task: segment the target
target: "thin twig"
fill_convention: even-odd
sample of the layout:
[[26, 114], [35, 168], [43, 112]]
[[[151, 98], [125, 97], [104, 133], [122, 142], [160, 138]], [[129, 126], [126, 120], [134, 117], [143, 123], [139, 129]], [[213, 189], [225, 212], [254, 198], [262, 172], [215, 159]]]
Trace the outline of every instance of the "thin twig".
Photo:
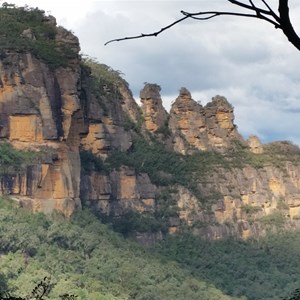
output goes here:
[[147, 34], [141, 33], [140, 35], [128, 37], [114, 39], [107, 42], [103, 45], [106, 45], [113, 42], [116, 42], [125, 40], [136, 39], [144, 37], [158, 36], [161, 33], [166, 30], [183, 21], [188, 18], [190, 17], [188, 16], [186, 16], [182, 18], [177, 20], [174, 22], [166, 26], [155, 32]]
[[210, 11], [198, 12], [194, 13], [188, 12], [182, 10], [181, 13], [185, 16], [164, 27], [157, 31], [150, 33], [142, 33], [138, 35], [114, 39], [113, 39], [105, 43], [105, 45], [109, 44], [109, 43], [127, 40], [136, 39], [147, 37], [155, 37], [179, 23], [187, 19], [202, 20], [208, 20], [214, 18], [218, 16], [235, 16], [240, 17], [255, 18], [263, 20], [268, 22], [275, 26], [275, 28], [282, 28], [281, 18], [277, 15], [275, 13], [265, 0], [261, 0], [264, 5], [268, 8], [268, 10], [258, 7], [254, 4], [253, 0], [249, 0], [250, 5], [244, 3], [236, 0], [227, 0], [232, 4], [254, 12], [256, 14], [222, 11]]
[[272, 13], [270, 11], [259, 8], [254, 5], [255, 6], [249, 5], [248, 5], [239, 1], [233, 0], [226, 0], [233, 4], [247, 9], [249, 10], [258, 11], [263, 14], [272, 15]]
[[[141, 38], [146, 37], [155, 37], [157, 36], [166, 30], [185, 20], [189, 18], [191, 19], [200, 20], [206, 20], [211, 19], [215, 17], [224, 15], [231, 16], [245, 17], [256, 18], [262, 19], [268, 22], [273, 24], [276, 28], [280, 28], [280, 24], [272, 20], [261, 14], [255, 14], [257, 15], [251, 14], [240, 13], [230, 12], [208, 11], [203, 12], [191, 13], [183, 11], [180, 12], [184, 15], [184, 17], [179, 19], [172, 23], [164, 27], [157, 31], [150, 33], [142, 33], [139, 35], [121, 38], [113, 39], [105, 43], [104, 45], [108, 45], [109, 43], [121, 41]], [[203, 17], [197, 17], [199, 16], [205, 16]]]
[[[182, 13], [186, 15], [186, 16], [190, 16], [190, 18], [197, 20], [206, 20], [219, 16], [227, 15], [228, 16], [234, 16], [243, 17], [256, 18], [264, 20], [272, 24], [277, 28], [280, 28], [280, 23], [278, 23], [275, 21], [267, 17], [260, 13], [254, 14], [237, 13], [233, 12], [224, 12], [212, 11], [208, 12], [190, 13], [182, 11]], [[206, 14], [211, 14], [211, 16], [205, 17], [195, 17], [199, 15], [204, 15]]]
[[269, 10], [274, 18], [277, 22], [280, 22], [280, 18], [273, 10], [265, 0], [261, 0]]

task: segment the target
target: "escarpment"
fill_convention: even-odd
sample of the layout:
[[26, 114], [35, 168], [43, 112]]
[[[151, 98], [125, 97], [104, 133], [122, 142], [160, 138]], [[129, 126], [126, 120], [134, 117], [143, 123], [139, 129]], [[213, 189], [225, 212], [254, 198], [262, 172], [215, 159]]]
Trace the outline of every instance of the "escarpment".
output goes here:
[[[187, 88], [182, 88], [174, 102], [169, 113], [163, 108], [159, 85], [147, 83], [141, 91], [141, 108], [135, 101], [127, 84], [119, 72], [91, 59], [82, 59], [78, 53], [80, 49], [78, 39], [69, 31], [57, 26], [54, 17], [44, 17], [43, 22], [50, 34], [39, 37], [33, 28], [25, 28], [17, 34], [27, 46], [21, 49], [12, 46], [0, 48], [0, 136], [1, 194], [9, 196], [34, 211], [52, 212], [56, 209], [68, 217], [83, 206], [91, 207], [103, 220], [110, 222], [123, 233], [132, 234], [143, 243], [149, 246], [159, 240], [168, 232], [172, 234], [187, 229], [197, 235], [213, 239], [231, 235], [246, 238], [263, 234], [269, 230], [287, 229], [291, 231], [300, 227], [300, 149], [289, 142], [275, 142], [264, 146], [255, 135], [246, 140], [240, 135], [234, 122], [233, 106], [223, 96], [217, 96], [204, 106], [194, 100]], [[35, 40], [58, 55], [49, 57], [35, 48]]]
[[[22, 174], [4, 174], [6, 180], [2, 181], [2, 191], [16, 197], [25, 205], [29, 206], [35, 211], [52, 211], [56, 209], [67, 215], [71, 215], [77, 207], [81, 206], [79, 196], [80, 178], [79, 139], [75, 136], [82, 125], [81, 107], [79, 94], [80, 88], [80, 72], [79, 43], [77, 38], [65, 30], [60, 28], [57, 32], [56, 39], [58, 43], [63, 36], [62, 42], [65, 46], [72, 45], [73, 57], [69, 62], [68, 66], [52, 69], [46, 61], [37, 58], [31, 51], [22, 51], [6, 49], [1, 49], [0, 74], [1, 81], [0, 98], [1, 139], [8, 141], [17, 149], [34, 151], [37, 155], [42, 152], [47, 152], [46, 158], [42, 158]], [[9, 186], [14, 186], [14, 189], [9, 189]], [[5, 186], [8, 181], [12, 183]]]
[[[142, 101], [141, 115], [137, 114], [139, 119], [131, 119], [133, 123], [127, 129], [130, 145], [127, 149], [116, 145], [109, 147], [109, 152], [104, 160], [98, 161], [91, 157], [84, 157], [86, 166], [83, 171], [82, 180], [82, 201], [118, 224], [124, 220], [126, 226], [135, 232], [137, 239], [148, 245], [162, 237], [161, 232], [175, 233], [180, 231], [187, 226], [194, 234], [209, 238], [216, 239], [231, 235], [246, 238], [263, 234], [270, 230], [281, 228], [291, 230], [299, 227], [299, 165], [300, 151], [298, 147], [286, 142], [281, 142], [262, 145], [257, 137], [251, 136], [247, 142], [241, 137], [234, 122], [233, 108], [224, 97], [216, 96], [204, 107], [193, 100], [189, 91], [182, 87], [169, 115], [164, 109], [161, 113], [161, 100], [158, 86], [147, 84], [141, 93]], [[137, 124], [142, 116], [144, 123], [138, 128]], [[163, 139], [162, 126], [168, 130]], [[100, 152], [95, 156], [104, 158]]]

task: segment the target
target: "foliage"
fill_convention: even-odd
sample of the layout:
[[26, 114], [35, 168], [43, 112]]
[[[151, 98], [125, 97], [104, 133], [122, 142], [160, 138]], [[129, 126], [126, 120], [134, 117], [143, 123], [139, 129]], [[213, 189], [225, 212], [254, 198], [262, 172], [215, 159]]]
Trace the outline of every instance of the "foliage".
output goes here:
[[133, 130], [137, 132], [139, 132], [140, 131], [136, 123], [128, 117], [126, 117], [123, 123], [123, 126], [126, 132], [127, 131]]
[[176, 194], [176, 190], [173, 190], [167, 187], [166, 187], [162, 189], [156, 194], [156, 202], [157, 206], [156, 217], [161, 220], [168, 222], [168, 218], [173, 217], [178, 217], [179, 209], [177, 205], [177, 203], [174, 199], [172, 194], [175, 192]]
[[0, 142], [0, 160], [1, 174], [7, 174], [19, 172], [24, 171], [27, 166], [31, 165], [39, 157], [34, 152], [25, 150], [18, 150], [14, 148], [11, 144], [6, 142], [2, 142], [1, 144]]
[[[53, 287], [53, 285], [51, 282], [50, 278], [46, 277], [36, 285], [33, 289], [30, 294], [25, 297], [17, 297], [13, 296], [8, 292], [0, 293], [0, 300], [25, 300], [29, 299], [36, 300], [42, 300], [46, 299], [49, 293]], [[76, 295], [64, 294], [58, 297], [62, 300], [74, 300], [78, 297]]]
[[[59, 215], [47, 216], [40, 214], [32, 214], [7, 204], [0, 207], [0, 273], [11, 294], [25, 296], [31, 292], [31, 288], [42, 278], [51, 276], [54, 285], [49, 295], [49, 299], [58, 299], [60, 295], [68, 293], [78, 295], [78, 299], [173, 299], [230, 299], [214, 287], [214, 284], [226, 294], [236, 297], [245, 295], [250, 300], [269, 300], [288, 295], [300, 286], [300, 270], [299, 266], [300, 256], [300, 232], [272, 235], [256, 240], [243, 241], [235, 239], [229, 239], [214, 241], [202, 240], [191, 235], [167, 236], [165, 241], [149, 251], [140, 247], [110, 230], [108, 226], [102, 224], [88, 211], [79, 212], [67, 221]], [[166, 191], [164, 196], [166, 199], [171, 191]]]
[[241, 209], [244, 212], [249, 215], [255, 214], [263, 209], [259, 206], [254, 206], [247, 204], [246, 204], [242, 206]]
[[[164, 255], [166, 260], [171, 261], [177, 261], [182, 267], [189, 268], [193, 275], [212, 283], [227, 294], [234, 296], [245, 296], [250, 300], [267, 300], [280, 299], [289, 295], [300, 286], [300, 270], [299, 266], [300, 256], [300, 232], [292, 232], [288, 233], [272, 234], [258, 240], [251, 240], [245, 241], [233, 238], [224, 239], [215, 241], [204, 240], [187, 234], [174, 236], [169, 236], [155, 249], [160, 255]], [[285, 298], [286, 300], [295, 298]]]
[[285, 201], [284, 197], [281, 196], [278, 200], [277, 203], [277, 209], [281, 210], [285, 210], [289, 209], [289, 207], [287, 203]]
[[170, 137], [172, 133], [170, 129], [168, 124], [169, 122], [169, 117], [161, 127], [157, 129], [156, 133], [159, 134], [161, 134], [165, 137], [163, 138], [167, 138]]
[[93, 154], [92, 152], [88, 151], [80, 151], [80, 156], [82, 171], [88, 173], [88, 175], [91, 171], [95, 171], [97, 172], [106, 174], [107, 172], [107, 168], [101, 158]]
[[121, 84], [128, 85], [126, 81], [121, 77], [124, 75], [121, 71], [115, 70], [108, 66], [102, 63], [97, 62], [96, 59], [92, 58], [86, 55], [83, 59], [83, 64], [90, 69], [91, 75], [94, 81], [93, 86], [100, 94], [106, 93], [106, 94], [110, 93], [114, 94], [118, 93], [118, 86]]
[[228, 153], [225, 155], [231, 167], [241, 168], [247, 165], [251, 166], [258, 169], [268, 165], [271, 165], [281, 169], [285, 166], [286, 161], [290, 161], [296, 164], [300, 164], [300, 150], [298, 146], [294, 145], [290, 142], [285, 141], [281, 142], [276, 142], [264, 145], [263, 149], [263, 153], [259, 154], [252, 153], [247, 146], [243, 145], [238, 141], [233, 141], [232, 146]]
[[[120, 103], [122, 100], [121, 91], [125, 86], [127, 91], [128, 84], [122, 77], [123, 74], [119, 71], [114, 70], [110, 67], [104, 64], [99, 63], [93, 58], [86, 56], [82, 58], [81, 68], [85, 71], [87, 80], [86, 81], [86, 91], [92, 95], [92, 98], [96, 99], [102, 110], [103, 115], [106, 116], [110, 113], [109, 112], [113, 114], [116, 113], [116, 109], [115, 104], [117, 99], [120, 99]], [[130, 129], [132, 120], [128, 116], [128, 118], [124, 120], [125, 130]]]
[[232, 298], [223, 294], [212, 285], [193, 276], [190, 271], [180, 267], [174, 262], [161, 261], [160, 257], [111, 231], [108, 226], [101, 224], [97, 218], [87, 211], [79, 212], [68, 221], [58, 215], [48, 216], [41, 214], [32, 214], [23, 210], [12, 207], [0, 208], [0, 271], [11, 294], [24, 297], [30, 293], [32, 288], [42, 278], [51, 276], [51, 281], [54, 285], [49, 294], [49, 299], [59, 299], [59, 295], [68, 294], [78, 295], [78, 299], [88, 300], [163, 299], [169, 300], [178, 299], [206, 299], [223, 300]]
[[[30, 51], [37, 57], [43, 60], [48, 64], [50, 68], [54, 69], [60, 66], [66, 66], [68, 62], [68, 59], [76, 57], [76, 54], [70, 49], [65, 46], [57, 44], [55, 40], [56, 29], [55, 25], [48, 22], [44, 11], [37, 8], [31, 8], [27, 6], [22, 7], [18, 7], [13, 4], [4, 3], [0, 9], [0, 39], [1, 43], [0, 50], [11, 49], [15, 49], [19, 51]], [[24, 36], [22, 33], [29, 28], [34, 36], [33, 39]]]
[[199, 197], [201, 193], [196, 183], [198, 179], [204, 179], [209, 172], [213, 172], [216, 167], [221, 165], [224, 161], [222, 155], [211, 151], [205, 152], [197, 152], [194, 154], [189, 156], [185, 156], [165, 149], [164, 145], [154, 141], [150, 143], [140, 136], [136, 136], [133, 141], [133, 145], [127, 152], [115, 151], [110, 155], [106, 161], [106, 163], [109, 169], [118, 169], [123, 165], [129, 166], [135, 169], [138, 173], [143, 172], [148, 174], [152, 182], [160, 186], [167, 186], [171, 184], [180, 184], [188, 188]]
[[129, 116], [125, 116], [125, 118], [123, 122], [123, 126], [126, 132], [132, 130], [137, 133], [140, 134], [141, 132], [142, 124], [144, 123], [144, 119], [142, 115], [142, 113], [140, 110], [138, 118], [136, 122], [132, 120]]
[[173, 175], [170, 179], [161, 178], [158, 174], [160, 170], [164, 170], [168, 173], [174, 173], [173, 168], [180, 165], [180, 160], [178, 155], [173, 152], [167, 152], [162, 145], [158, 144], [150, 144], [141, 137], [135, 137], [135, 138], [131, 147], [127, 152], [115, 151], [109, 156], [106, 162], [111, 169], [119, 169], [122, 165], [126, 165], [132, 167], [139, 173], [143, 172], [147, 173], [150, 177], [152, 182], [162, 185], [167, 185], [174, 181]]
[[121, 233], [126, 236], [130, 235], [134, 232], [156, 232], [161, 231], [166, 232], [167, 228], [162, 219], [155, 218], [152, 214], [142, 214], [134, 212], [130, 212], [120, 217], [112, 219], [113, 227], [114, 230]]
[[300, 298], [300, 289], [296, 289], [291, 295], [292, 296], [282, 298], [282, 300], [299, 300]]
[[274, 211], [272, 214], [268, 215], [265, 216], [260, 219], [260, 222], [265, 225], [270, 226], [274, 226], [278, 228], [284, 226], [285, 222], [285, 218], [284, 214], [280, 211]]

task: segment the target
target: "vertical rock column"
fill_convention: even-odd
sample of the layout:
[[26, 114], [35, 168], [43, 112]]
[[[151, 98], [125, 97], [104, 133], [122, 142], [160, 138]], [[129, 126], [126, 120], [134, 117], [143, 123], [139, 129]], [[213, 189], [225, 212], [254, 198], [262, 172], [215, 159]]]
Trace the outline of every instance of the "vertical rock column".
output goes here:
[[165, 110], [162, 104], [162, 100], [160, 94], [161, 89], [159, 85], [155, 84], [151, 84], [147, 83], [140, 93], [141, 103], [142, 101], [142, 107], [141, 107], [145, 122], [145, 125], [148, 130], [153, 133], [157, 131], [161, 127], [165, 126], [168, 119], [168, 114]]

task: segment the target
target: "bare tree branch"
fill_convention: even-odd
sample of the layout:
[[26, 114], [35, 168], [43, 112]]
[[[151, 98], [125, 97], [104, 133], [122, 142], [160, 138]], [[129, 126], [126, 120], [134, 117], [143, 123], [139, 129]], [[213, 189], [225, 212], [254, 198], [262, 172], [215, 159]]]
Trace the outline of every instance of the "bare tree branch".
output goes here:
[[276, 14], [273, 10], [265, 0], [262, 0], [262, 1], [271, 13], [274, 19], [278, 22], [280, 22], [280, 17], [277, 15]]
[[288, 0], [279, 0], [279, 6], [278, 10], [280, 15], [277, 15], [271, 7], [266, 0], [261, 0], [262, 5], [268, 9], [258, 7], [253, 0], [248, 0], [250, 4], [247, 4], [244, 2], [236, 0], [226, 0], [234, 5], [243, 8], [253, 13], [243, 13], [231, 11], [210, 11], [198, 12], [194, 13], [188, 12], [182, 10], [181, 13], [185, 16], [164, 27], [157, 31], [150, 33], [142, 33], [139, 35], [113, 39], [105, 43], [105, 45], [114, 42], [126, 40], [157, 36], [163, 32], [169, 29], [177, 24], [182, 22], [187, 19], [202, 20], [208, 20], [220, 16], [230, 16], [252, 18], [263, 20], [271, 24], [277, 28], [281, 29], [291, 43], [300, 51], [300, 38], [295, 31], [292, 25], [290, 20], [289, 13]]
[[103, 45], [106, 45], [113, 42], [116, 42], [125, 40], [136, 39], [144, 37], [151, 37], [159, 35], [161, 33], [166, 30], [183, 21], [188, 18], [190, 17], [188, 16], [186, 16], [182, 18], [177, 20], [174, 22], [166, 26], [155, 32], [147, 34], [141, 33], [140, 35], [128, 37], [114, 39], [107, 42]]
[[[261, 19], [266, 21], [272, 24], [277, 28], [280, 28], [280, 23], [277, 22], [267, 17], [260, 13], [259, 9], [256, 14], [250, 14], [240, 13], [230, 12], [210, 11], [203, 12], [191, 13], [183, 11], [180, 12], [187, 16], [188, 16], [193, 19], [198, 20], [207, 20], [217, 16], [221, 16], [225, 15], [230, 16], [247, 17]], [[196, 17], [202, 15], [209, 15], [211, 16], [203, 17]]]
[[242, 2], [234, 0], [226, 0], [233, 4], [249, 10], [258, 11], [259, 9], [260, 13], [265, 14], [271, 15], [271, 14], [270, 10], [266, 10], [259, 8], [254, 5], [252, 1], [249, 1], [251, 5], [248, 5]]
[[[182, 13], [188, 16], [192, 19], [197, 20], [207, 20], [218, 16], [225, 15], [235, 16], [248, 17], [252, 17], [256, 18], [257, 17], [256, 15], [246, 14], [239, 13], [223, 12], [212, 12], [194, 13], [190, 13], [182, 11]], [[210, 14], [210, 16], [204, 17], [197, 17], [197, 15], [207, 15], [205, 14]]]

